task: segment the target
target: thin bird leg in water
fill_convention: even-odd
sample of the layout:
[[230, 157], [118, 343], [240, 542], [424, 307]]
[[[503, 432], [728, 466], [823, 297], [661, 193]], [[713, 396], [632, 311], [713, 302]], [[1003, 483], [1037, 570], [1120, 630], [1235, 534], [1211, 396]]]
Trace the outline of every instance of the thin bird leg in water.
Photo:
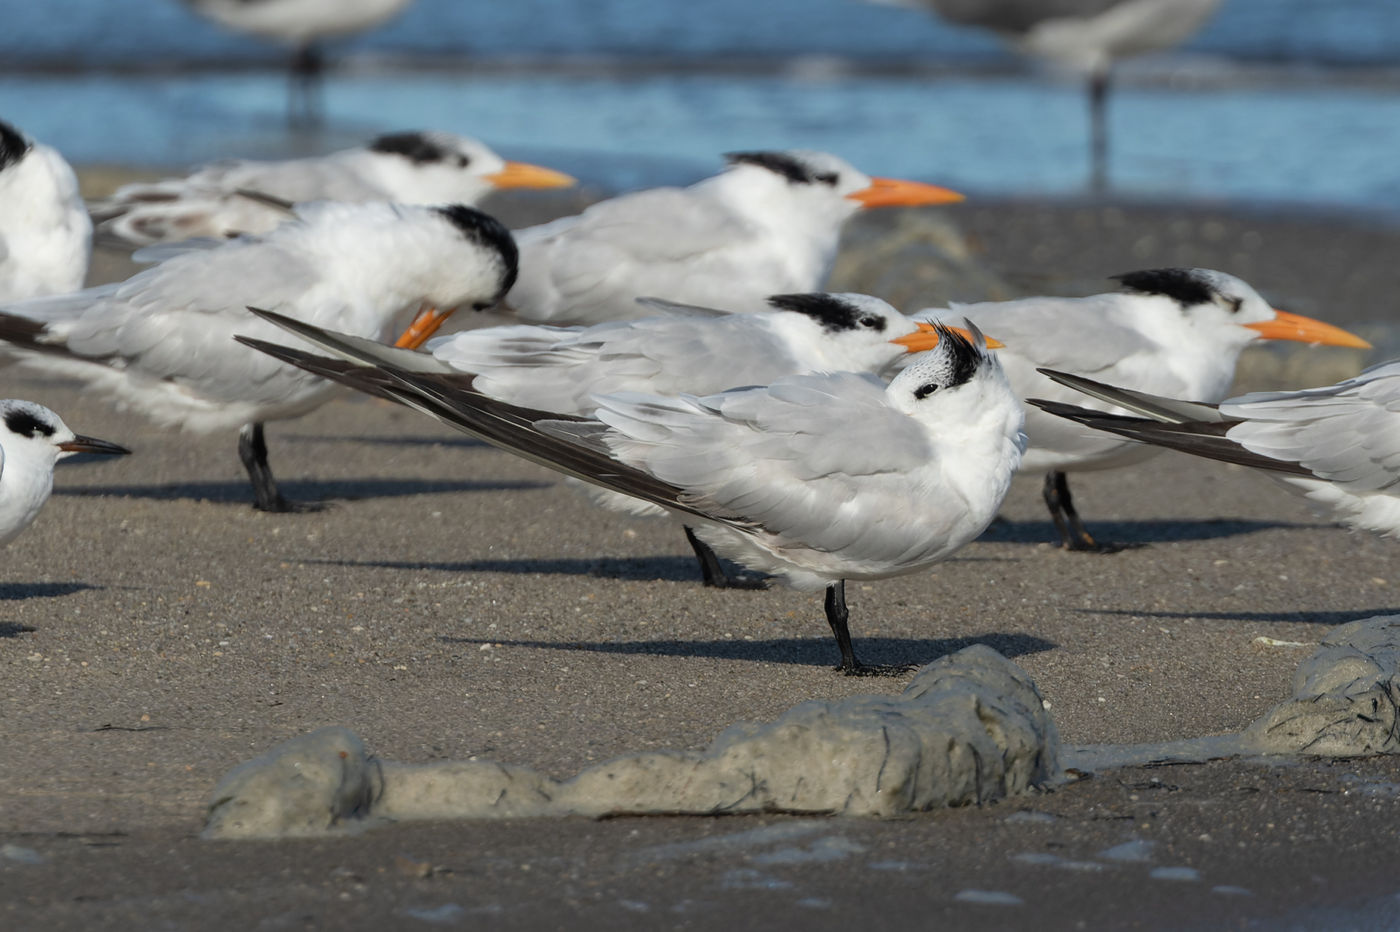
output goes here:
[[1108, 65], [1094, 70], [1090, 77], [1088, 86], [1091, 141], [1091, 157], [1090, 188], [1093, 193], [1099, 194], [1106, 193], [1108, 186], [1108, 115], [1107, 108], [1111, 74]]
[[299, 47], [294, 54], [289, 75], [288, 124], [292, 130], [306, 130], [320, 127], [323, 122], [323, 109], [321, 97], [322, 84], [324, 77], [324, 60], [318, 48], [312, 44], [308, 43]]
[[712, 549], [695, 535], [689, 526], [684, 526], [685, 535], [694, 552], [702, 574], [703, 584], [707, 587], [757, 590], [767, 588], [767, 583], [763, 578], [744, 576], [732, 576], [726, 572], [718, 557]]
[[322, 503], [298, 502], [284, 498], [279, 491], [269, 465], [263, 423], [244, 424], [239, 433], [239, 454], [251, 481], [255, 497], [254, 508], [261, 511], [276, 513], [289, 513], [319, 511], [327, 506]]

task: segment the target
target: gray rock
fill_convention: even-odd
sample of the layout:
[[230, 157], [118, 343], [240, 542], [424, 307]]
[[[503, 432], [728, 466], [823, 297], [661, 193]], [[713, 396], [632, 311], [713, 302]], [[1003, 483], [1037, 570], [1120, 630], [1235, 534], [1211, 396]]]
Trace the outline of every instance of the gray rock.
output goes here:
[[323, 834], [363, 826], [379, 819], [513, 818], [541, 816], [774, 811], [887, 817], [944, 806], [984, 802], [1030, 790], [1058, 778], [1058, 737], [1037, 690], [1025, 673], [992, 649], [977, 644], [924, 667], [900, 696], [864, 695], [828, 702], [804, 702], [766, 725], [742, 724], [729, 728], [704, 752], [653, 752], [625, 756], [587, 769], [564, 782], [530, 769], [486, 760], [408, 766], [375, 760], [348, 728], [325, 728], [286, 743], [230, 771], [218, 785], [209, 808], [205, 838], [278, 837]]

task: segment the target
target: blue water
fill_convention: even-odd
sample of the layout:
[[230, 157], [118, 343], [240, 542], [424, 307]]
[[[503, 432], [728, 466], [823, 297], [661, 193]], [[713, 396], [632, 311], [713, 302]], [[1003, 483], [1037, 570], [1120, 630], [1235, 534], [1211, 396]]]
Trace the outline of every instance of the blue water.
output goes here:
[[[419, 0], [395, 23], [336, 47], [343, 66], [327, 87], [328, 127], [320, 134], [288, 134], [280, 49], [220, 31], [168, 0], [0, 0], [0, 116], [59, 147], [74, 161], [178, 167], [229, 155], [272, 156], [337, 148], [389, 129], [436, 127], [478, 136], [510, 156], [546, 162], [607, 189], [689, 180], [715, 169], [721, 151], [799, 145], [838, 152], [871, 172], [937, 180], [977, 194], [1064, 195], [1082, 190], [1087, 152], [1083, 95], [1077, 82], [1027, 67], [981, 32], [944, 26], [922, 12], [842, 0], [713, 0], [682, 3], [671, 0]], [[1400, 6], [1396, 0], [1226, 0], [1220, 13], [1187, 47], [1127, 70], [1112, 109], [1113, 185], [1133, 195], [1296, 203], [1400, 211]]]

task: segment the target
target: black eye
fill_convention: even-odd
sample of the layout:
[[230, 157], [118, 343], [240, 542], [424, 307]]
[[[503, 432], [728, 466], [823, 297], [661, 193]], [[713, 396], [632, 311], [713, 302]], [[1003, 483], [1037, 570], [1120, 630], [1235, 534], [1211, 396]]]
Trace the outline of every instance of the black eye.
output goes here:
[[1231, 313], [1238, 313], [1244, 303], [1242, 298], [1236, 297], [1227, 297], [1226, 300], [1229, 309]]
[[813, 176], [813, 181], [835, 187], [840, 177], [834, 172], [825, 172]]
[[864, 316], [858, 320], [859, 325], [871, 329], [883, 329], [881, 319], [874, 316]]
[[921, 400], [925, 398], [937, 390], [939, 386], [935, 383], [930, 382], [922, 385], [914, 390], [913, 394], [916, 399]]
[[457, 162], [458, 166], [463, 168], [467, 167], [470, 163], [470, 158], [464, 155], [458, 155]]

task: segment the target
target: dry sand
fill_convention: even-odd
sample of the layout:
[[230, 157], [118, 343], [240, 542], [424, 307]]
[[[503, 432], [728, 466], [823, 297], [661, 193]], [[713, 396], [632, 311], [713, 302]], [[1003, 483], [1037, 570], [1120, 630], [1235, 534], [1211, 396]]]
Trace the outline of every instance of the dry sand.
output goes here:
[[[274, 468], [292, 495], [336, 502], [320, 514], [276, 516], [252, 512], [232, 436], [168, 436], [71, 384], [9, 373], [4, 394], [50, 404], [77, 430], [128, 444], [136, 456], [61, 467], [55, 496], [35, 526], [7, 549], [0, 615], [0, 928], [713, 927], [725, 924], [833, 927], [875, 916], [883, 925], [1009, 928], [1330, 928], [1399, 925], [1400, 762], [1384, 759], [1263, 764], [1237, 761], [1119, 771], [1034, 797], [893, 822], [779, 817], [650, 818], [404, 825], [323, 841], [214, 843], [197, 839], [208, 793], [225, 770], [285, 739], [331, 723], [352, 727], [377, 755], [402, 762], [491, 757], [564, 775], [624, 751], [701, 747], [734, 720], [770, 719], [800, 700], [902, 689], [903, 684], [838, 677], [819, 598], [786, 591], [712, 592], [699, 587], [686, 544], [671, 528], [594, 511], [546, 472], [382, 403], [353, 397], [268, 430]], [[1331, 626], [1400, 609], [1395, 544], [1330, 526], [1268, 481], [1245, 470], [1166, 454], [1138, 470], [1082, 477], [1074, 485], [1082, 512], [1101, 536], [1142, 545], [1108, 557], [1059, 552], [1033, 479], [1016, 485], [998, 526], [928, 574], [850, 587], [853, 636], [870, 662], [931, 660], [972, 642], [992, 645], [1032, 674], [1067, 744], [1156, 741], [1239, 730], [1288, 693], [1291, 671]], [[1399, 272], [1392, 229], [1345, 218], [1256, 216], [1226, 210], [996, 204], [961, 216], [983, 266], [1017, 288], [1077, 283], [1134, 267], [1188, 262], [1239, 271], [1280, 305], [1384, 333]], [[1250, 377], [1331, 380], [1362, 362], [1355, 354], [1318, 349], [1314, 362], [1256, 354]]]

